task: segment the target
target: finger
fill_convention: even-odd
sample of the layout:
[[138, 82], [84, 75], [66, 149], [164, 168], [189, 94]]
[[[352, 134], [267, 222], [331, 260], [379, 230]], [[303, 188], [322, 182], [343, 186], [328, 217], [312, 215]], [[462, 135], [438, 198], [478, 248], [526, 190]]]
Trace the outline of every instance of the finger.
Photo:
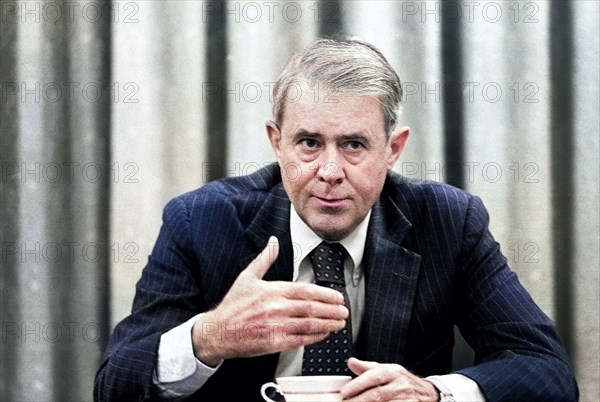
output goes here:
[[248, 266], [245, 271], [256, 277], [258, 279], [262, 279], [270, 267], [278, 257], [279, 249], [279, 241], [275, 236], [271, 236], [268, 241], [266, 246]]
[[341, 390], [341, 392], [345, 399], [353, 398], [358, 396], [363, 397], [364, 393], [374, 388], [378, 388], [386, 384], [389, 380], [383, 365], [379, 363], [367, 361], [363, 361], [353, 357], [351, 357], [348, 362], [348, 366], [351, 371], [357, 375], [357, 377], [345, 385]]
[[346, 324], [345, 320], [306, 319], [297, 319], [287, 320], [284, 325], [285, 332], [289, 334], [297, 334], [301, 335], [308, 334], [325, 334], [329, 335], [330, 333], [344, 329]]
[[371, 401], [375, 402], [386, 401], [392, 402], [407, 401], [424, 401], [437, 400], [424, 395], [424, 398], [420, 398], [420, 395], [416, 395], [411, 387], [409, 387], [407, 383], [402, 384], [398, 384], [394, 382], [388, 382], [388, 383], [366, 389], [359, 393], [348, 397], [343, 396], [345, 402], [366, 402]]
[[280, 286], [282, 287], [282, 294], [289, 299], [309, 300], [332, 304], [344, 304], [344, 298], [341, 292], [330, 288], [308, 283], [296, 283], [282, 282]]
[[[278, 305], [281, 313], [293, 318], [302, 318], [306, 317], [313, 318], [319, 318], [341, 320], [346, 320], [349, 315], [349, 311], [347, 307], [341, 304], [329, 304], [316, 301], [296, 300], [285, 300]], [[273, 313], [277, 313], [277, 311], [273, 311]]]
[[379, 363], [367, 361], [360, 360], [354, 357], [351, 357], [348, 362], [348, 366], [350, 370], [358, 376], [370, 369], [375, 368], [379, 365]]
[[321, 341], [327, 338], [331, 334], [327, 333], [317, 333], [313, 334], [288, 334], [284, 337], [280, 347], [278, 351], [294, 349], [302, 347], [316, 343]]
[[364, 361], [354, 358], [350, 358], [348, 364], [349, 368], [356, 373], [360, 373], [356, 378], [344, 386], [341, 390], [342, 395], [346, 398], [353, 398], [369, 400], [374, 395], [381, 396], [392, 392], [391, 383], [406, 380], [408, 372], [404, 367], [396, 364], [382, 364], [374, 362]]
[[390, 402], [411, 401], [417, 401], [413, 398], [395, 397], [398, 395], [394, 395], [385, 387], [376, 387], [366, 390], [359, 394], [355, 395], [351, 397], [344, 397], [343, 402], [379, 402], [386, 401]]

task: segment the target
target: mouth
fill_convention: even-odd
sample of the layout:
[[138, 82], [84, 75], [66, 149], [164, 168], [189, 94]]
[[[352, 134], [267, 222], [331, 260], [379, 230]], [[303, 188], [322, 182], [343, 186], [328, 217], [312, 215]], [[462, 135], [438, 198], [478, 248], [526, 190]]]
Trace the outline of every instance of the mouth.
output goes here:
[[313, 196], [313, 198], [320, 206], [328, 208], [340, 208], [350, 206], [351, 202], [350, 198], [346, 198], [344, 197], [340, 198], [332, 197], [323, 197]]

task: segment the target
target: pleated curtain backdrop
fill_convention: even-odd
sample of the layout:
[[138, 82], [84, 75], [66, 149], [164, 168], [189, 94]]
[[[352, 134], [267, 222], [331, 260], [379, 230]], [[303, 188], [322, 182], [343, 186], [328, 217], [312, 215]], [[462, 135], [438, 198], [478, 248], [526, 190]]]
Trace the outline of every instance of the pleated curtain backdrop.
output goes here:
[[[492, 230], [514, 270], [543, 310], [555, 320], [575, 366], [583, 401], [597, 400], [600, 393], [599, 196], [599, 3], [595, 1], [222, 1], [0, 1], [0, 192], [1, 279], [0, 400], [91, 400], [94, 376], [111, 330], [130, 310], [136, 284], [161, 225], [162, 208], [169, 199], [215, 178], [247, 174], [274, 160], [263, 127], [270, 117], [272, 86], [289, 56], [319, 36], [342, 35], [361, 38], [379, 47], [397, 71], [405, 87], [403, 121], [413, 129], [407, 148], [394, 169], [408, 177], [445, 181], [480, 196], [490, 211]], [[469, 348], [459, 343], [455, 364], [469, 364]]]

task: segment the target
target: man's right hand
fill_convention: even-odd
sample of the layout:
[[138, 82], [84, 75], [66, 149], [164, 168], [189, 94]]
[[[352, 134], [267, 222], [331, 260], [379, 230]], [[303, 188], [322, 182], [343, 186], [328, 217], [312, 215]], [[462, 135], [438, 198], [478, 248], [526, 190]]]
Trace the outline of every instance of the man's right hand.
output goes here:
[[278, 256], [279, 244], [278, 239], [272, 236], [265, 248], [240, 274], [222, 301], [215, 309], [199, 315], [192, 329], [192, 339], [195, 356], [202, 362], [213, 367], [219, 364], [223, 359], [257, 356], [295, 348], [314, 343], [326, 338], [331, 332], [343, 329], [349, 312], [345, 306], [342, 294], [338, 291], [312, 284], [281, 281], [263, 281], [263, 277]]

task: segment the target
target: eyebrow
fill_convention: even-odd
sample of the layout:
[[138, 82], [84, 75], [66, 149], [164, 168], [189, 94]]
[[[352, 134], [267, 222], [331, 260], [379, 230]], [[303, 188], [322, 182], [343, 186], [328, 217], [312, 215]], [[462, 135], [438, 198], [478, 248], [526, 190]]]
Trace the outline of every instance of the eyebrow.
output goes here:
[[[366, 144], [370, 144], [370, 140], [368, 136], [364, 135], [363, 133], [357, 132], [358, 133], [343, 134], [336, 138], [336, 140], [340, 141], [360, 141]], [[308, 131], [304, 129], [299, 129], [293, 136], [294, 142], [302, 138], [320, 139], [324, 137], [321, 133]]]
[[359, 132], [360, 133], [353, 133], [345, 135], [342, 135], [341, 138], [346, 141], [360, 141], [366, 144], [370, 144], [370, 138], [367, 136]]

